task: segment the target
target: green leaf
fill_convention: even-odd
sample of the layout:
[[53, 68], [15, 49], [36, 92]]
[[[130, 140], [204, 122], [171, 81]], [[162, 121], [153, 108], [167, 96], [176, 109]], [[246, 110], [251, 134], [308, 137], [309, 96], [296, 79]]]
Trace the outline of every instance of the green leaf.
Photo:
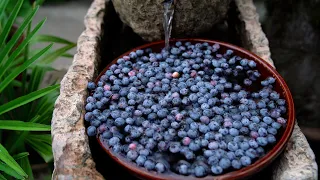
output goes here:
[[14, 80], [11, 82], [12, 86], [17, 87], [21, 87], [22, 85], [22, 83], [20, 81]]
[[0, 120], [0, 129], [9, 130], [27, 131], [49, 131], [51, 130], [51, 126], [49, 125], [40, 124], [38, 123], [26, 122], [14, 120]]
[[1, 173], [0, 175], [0, 180], [7, 180]]
[[55, 71], [59, 71], [59, 70], [52, 67], [53, 66], [49, 64], [45, 64], [36, 63], [32, 64], [29, 68], [29, 69], [33, 69], [33, 68], [37, 67], [44, 71], [44, 72]]
[[5, 46], [1, 52], [0, 53], [0, 59], [4, 59], [12, 50], [12, 49], [16, 44], [18, 41], [20, 37], [28, 26], [32, 20], [32, 19], [37, 11], [39, 7], [38, 7], [34, 9], [27, 18], [26, 17], [21, 25], [14, 34], [10, 40]]
[[[46, 71], [57, 71], [59, 70], [55, 69], [50, 65], [36, 62], [36, 63], [33, 64], [29, 67], [32, 68], [35, 66], [37, 66], [42, 67], [46, 69]], [[12, 64], [11, 63], [10, 68], [17, 66], [18, 66], [18, 65], [23, 63], [23, 56], [16, 58]], [[73, 58], [73, 55], [68, 53], [65, 53], [60, 57]], [[32, 50], [29, 53], [30, 56], [34, 55], [36, 51]], [[53, 51], [49, 51], [47, 52], [51, 52]]]
[[34, 179], [32, 169], [30, 164], [29, 159], [28, 157], [24, 157], [24, 158], [17, 160], [18, 164], [24, 169], [28, 176], [28, 179], [32, 180]]
[[38, 102], [34, 102], [33, 105], [33, 107], [31, 113], [29, 114], [29, 118], [34, 116], [38, 114], [41, 114], [41, 118], [37, 119], [35, 122], [43, 124], [50, 124], [52, 117], [52, 112], [54, 108], [54, 103], [57, 98], [59, 94], [59, 92], [60, 91], [56, 90], [40, 99]]
[[42, 141], [36, 139], [32, 139], [26, 138], [26, 142], [37, 152], [39, 153], [39, 154], [47, 163], [51, 161], [53, 158], [51, 145], [49, 145], [49, 144]]
[[0, 160], [1, 160], [7, 165], [20, 175], [24, 177], [27, 177], [27, 175], [19, 165], [8, 152], [2, 145], [1, 143], [0, 145]]
[[[9, 2], [9, 0], [2, 0], [0, 3], [0, 19], [2, 19], [2, 17], [5, 13], [5, 10]], [[0, 29], [0, 35], [2, 31]]]
[[[8, 141], [8, 146], [7, 146], [10, 153], [14, 152], [17, 148], [23, 145], [25, 138], [29, 133], [28, 131], [24, 131], [20, 133], [19, 132], [18, 136], [13, 137], [9, 137], [10, 139]], [[37, 115], [33, 117], [29, 122], [33, 122], [34, 123], [38, 121], [38, 119], [42, 116]]]
[[66, 53], [69, 50], [75, 47], [77, 45], [73, 44], [69, 44], [71, 45], [67, 45], [54, 51], [49, 53], [43, 57], [42, 58], [39, 62], [41, 63], [48, 64], [52, 63], [55, 60], [59, 57]]
[[[8, 101], [9, 101], [13, 100], [16, 96], [17, 95], [16, 93], [18, 92], [14, 92], [14, 88], [12, 83], [10, 83], [6, 88], [5, 90], [4, 88], [3, 95], [5, 95], [5, 99]], [[9, 74], [9, 72], [6, 72], [5, 74], [6, 78]]]
[[39, 141], [49, 144], [50, 146], [52, 142], [52, 138], [50, 134], [42, 134], [38, 135], [30, 134], [27, 136], [27, 139], [34, 141]]
[[[7, 36], [8, 36], [14, 22], [15, 21], [19, 11], [23, 3], [23, 0], [18, 0], [18, 3], [17, 1], [13, 10], [10, 15], [9, 19], [7, 21], [6, 25], [5, 25], [3, 30], [1, 34], [0, 35], [0, 47], [1, 47], [3, 43], [4, 43], [7, 38]], [[0, 59], [1, 59], [5, 56], [0, 56], [1, 57]]]
[[45, 70], [42, 68], [38, 66], [35, 66], [32, 70], [32, 72], [30, 82], [28, 86], [28, 90], [27, 93], [30, 93], [34, 91], [38, 90], [39, 87], [41, 82], [42, 82], [43, 78], [45, 74]]
[[56, 36], [48, 35], [38, 35], [34, 37], [32, 41], [32, 43], [44, 42], [48, 42], [52, 43], [51, 42], [55, 43], [64, 44], [70, 45], [71, 44], [75, 45], [76, 44], [72, 42], [62, 38]]
[[0, 2], [0, 14], [3, 13], [7, 6], [9, 1], [7, 0], [3, 0], [1, 1]]
[[8, 71], [7, 70], [14, 61], [16, 61], [17, 56], [20, 54], [30, 41], [37, 32], [38, 32], [45, 22], [46, 18], [39, 23], [37, 25], [34, 29], [17, 48], [10, 56], [6, 61], [4, 65], [4, 66], [1, 67], [2, 71], [0, 71], [0, 79], [3, 76], [4, 72]]
[[71, 54], [66, 53], [62, 55], [62, 57], [71, 58], [73, 58], [73, 55]]
[[0, 107], [0, 115], [11, 110], [16, 108], [33, 101], [44, 96], [57, 89], [61, 86], [58, 85], [55, 85], [36, 91], [24, 96], [17, 98], [16, 99], [9, 102], [1, 106]]
[[17, 160], [24, 158], [30, 155], [29, 154], [28, 152], [23, 152], [15, 155], [13, 155], [13, 157], [16, 161]]
[[2, 171], [11, 176], [18, 179], [23, 179], [23, 176], [20, 175], [14, 170], [4, 163], [0, 162], [0, 171]]
[[37, 5], [42, 5], [45, 1], [46, 0], [36, 0]]
[[38, 53], [34, 56], [25, 62], [20, 66], [14, 69], [0, 84], [0, 94], [4, 88], [15, 78], [22, 72], [25, 70], [34, 62], [40, 57], [48, 51], [52, 46], [52, 44], [51, 44], [45, 48]]

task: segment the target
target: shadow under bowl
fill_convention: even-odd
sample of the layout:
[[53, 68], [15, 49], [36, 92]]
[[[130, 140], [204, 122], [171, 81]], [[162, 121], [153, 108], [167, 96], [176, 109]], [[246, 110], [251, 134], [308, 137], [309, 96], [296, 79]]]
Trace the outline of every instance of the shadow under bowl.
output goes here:
[[[202, 178], [197, 178], [193, 176], [185, 176], [172, 173], [158, 173], [154, 171], [148, 171], [144, 168], [138, 166], [134, 163], [131, 162], [124, 157], [111, 151], [107, 145], [101, 139], [99, 135], [97, 138], [98, 142], [104, 150], [114, 161], [122, 166], [135, 176], [141, 179], [150, 180], [192, 180], [196, 179], [207, 180], [231, 180], [247, 178], [259, 172], [279, 156], [284, 149], [292, 133], [295, 122], [295, 113], [293, 100], [289, 89], [284, 80], [274, 68], [264, 60], [256, 55], [244, 49], [228, 43], [211, 40], [201, 39], [171, 39], [169, 44], [173, 44], [178, 41], [196, 43], [202, 43], [206, 42], [211, 45], [216, 44], [220, 45], [219, 53], [223, 53], [229, 49], [233, 50], [235, 55], [255, 61], [257, 64], [257, 68], [261, 74], [262, 79], [272, 76], [276, 79], [275, 90], [279, 93], [281, 98], [286, 100], [287, 104], [287, 115], [286, 113], [287, 123], [286, 127], [278, 131], [277, 137], [277, 143], [269, 149], [265, 156], [262, 157], [249, 166], [234, 171], [230, 171], [224, 174], [216, 176], [209, 175]], [[160, 52], [165, 45], [164, 41], [159, 41], [146, 44], [133, 49], [123, 54], [119, 57], [127, 56], [131, 52], [140, 49], [144, 49], [151, 48], [155, 52]], [[97, 83], [102, 75], [108, 70], [111, 65], [116, 63], [118, 58], [110, 63], [100, 74], [95, 81]]]

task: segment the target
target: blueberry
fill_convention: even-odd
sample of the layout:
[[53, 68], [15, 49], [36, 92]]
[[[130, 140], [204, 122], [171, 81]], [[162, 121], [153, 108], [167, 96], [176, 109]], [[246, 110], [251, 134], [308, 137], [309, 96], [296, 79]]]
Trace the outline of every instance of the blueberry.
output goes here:
[[168, 146], [166, 142], [162, 141], [161, 140], [158, 144], [158, 149], [161, 151], [166, 151], [168, 148]]
[[251, 159], [247, 156], [242, 156], [240, 159], [241, 164], [244, 166], [249, 166], [251, 163]]
[[90, 111], [94, 110], [95, 106], [95, 104], [90, 102], [91, 103], [88, 103], [85, 107], [86, 111]]
[[226, 157], [230, 160], [232, 160], [236, 158], [235, 153], [231, 151], [229, 151], [228, 153], [227, 151], [227, 156]]
[[286, 101], [283, 99], [278, 99], [276, 102], [277, 104], [281, 106], [285, 105]]
[[95, 83], [93, 82], [88, 82], [87, 87], [89, 90], [94, 90], [96, 87]]
[[207, 116], [201, 116], [200, 119], [201, 122], [205, 124], [209, 124], [210, 120]]
[[95, 136], [97, 132], [96, 127], [94, 126], [90, 126], [87, 128], [87, 132], [88, 136]]
[[212, 165], [217, 165], [219, 162], [219, 158], [217, 156], [213, 155], [209, 157], [208, 160], [208, 164], [214, 166]]
[[231, 165], [231, 161], [230, 160], [226, 158], [222, 158], [221, 160], [220, 158], [219, 165], [220, 167], [224, 169], [228, 169]]
[[153, 105], [153, 101], [148, 99], [147, 99], [143, 101], [143, 106], [146, 107], [151, 107]]
[[116, 119], [114, 123], [115, 123], [115, 125], [119, 127], [124, 125], [125, 124], [125, 120], [122, 118], [120, 117]]
[[184, 153], [185, 157], [187, 160], [191, 160], [195, 158], [195, 154], [193, 152], [189, 151], [188, 151]]
[[237, 143], [233, 142], [229, 142], [228, 145], [228, 149], [231, 151], [235, 151], [239, 148]]
[[218, 149], [219, 146], [218, 142], [213, 141], [209, 143], [208, 146], [209, 149]]
[[178, 172], [183, 175], [187, 175], [188, 173], [188, 166], [184, 164], [180, 164], [182, 165], [178, 166]]
[[241, 123], [245, 126], [249, 126], [250, 124], [250, 123], [249, 119], [245, 118], [242, 118]]
[[242, 123], [239, 121], [234, 121], [232, 125], [234, 128], [239, 129], [242, 127]]
[[134, 123], [134, 119], [132, 118], [126, 118], [125, 122], [128, 124], [132, 125]]
[[165, 170], [165, 166], [161, 163], [158, 162], [155, 166], [156, 171], [160, 173], [163, 173]]
[[258, 129], [258, 131], [259, 135], [264, 137], [267, 136], [268, 133], [266, 129], [262, 127]]
[[268, 143], [268, 139], [265, 137], [259, 137], [255, 140], [257, 140], [257, 143], [261, 146], [266, 146]]
[[90, 122], [91, 126], [95, 126], [96, 128], [100, 126], [101, 122], [98, 120], [93, 120], [92, 122], [91, 120], [91, 124]]
[[242, 150], [246, 150], [249, 149], [250, 146], [248, 142], [245, 141], [245, 142], [240, 143], [240, 147]]
[[252, 61], [249, 61], [248, 65], [250, 66], [248, 67], [255, 68], [256, 67], [256, 63], [255, 62], [251, 60]]
[[186, 146], [188, 146], [190, 144], [191, 140], [189, 137], [184, 137], [182, 140], [182, 144]]
[[84, 120], [85, 118], [85, 120], [90, 122], [93, 118], [93, 116], [92, 112], [87, 112], [85, 115]]
[[202, 166], [196, 166], [194, 170], [195, 176], [198, 177], [202, 177], [207, 175], [207, 173], [204, 167]]
[[153, 133], [153, 138], [155, 141], [159, 141], [162, 140], [163, 136], [159, 133], [155, 133], [154, 135]]
[[167, 109], [162, 109], [158, 111], [157, 114], [159, 118], [163, 118], [167, 116], [169, 112], [168, 111]]
[[238, 160], [234, 159], [236, 160], [232, 160], [231, 164], [234, 169], [240, 169], [242, 165], [242, 163]]
[[272, 118], [279, 118], [281, 114], [280, 115], [280, 111], [273, 109], [275, 110], [271, 110], [270, 115]]
[[271, 77], [269, 77], [265, 80], [268, 81], [269, 84], [271, 84], [275, 83], [275, 78]]
[[273, 122], [272, 118], [271, 118], [267, 116], [263, 118], [263, 122], [265, 122], [267, 124], [271, 124]]
[[252, 159], [256, 158], [257, 157], [258, 157], [256, 150], [255, 150], [251, 148], [245, 151], [245, 155], [251, 158]]
[[236, 150], [235, 153], [236, 157], [239, 157], [244, 156], [244, 150], [240, 149]]
[[179, 41], [174, 44], [178, 47], [182, 46], [182, 42]]
[[268, 143], [272, 144], [276, 142], [276, 139], [274, 135], [269, 134], [268, 136], [267, 134], [267, 137]]
[[209, 143], [209, 141], [205, 139], [202, 139], [201, 142], [200, 142], [202, 147], [207, 147]]
[[219, 141], [223, 139], [223, 135], [221, 133], [217, 133], [214, 135], [214, 139], [217, 141]]
[[96, 99], [91, 96], [89, 96], [86, 100], [87, 103], [91, 103], [89, 102], [93, 103], [96, 102]]
[[120, 142], [120, 139], [117, 137], [111, 137], [113, 138], [109, 139], [109, 141], [108, 141], [110, 146], [113, 146]]
[[248, 141], [250, 147], [255, 148], [257, 148], [259, 146], [257, 142], [258, 141], [256, 141], [252, 139]]
[[252, 123], [249, 125], [249, 129], [252, 131], [258, 131], [259, 125], [256, 123]]
[[144, 164], [144, 167], [148, 170], [153, 170], [155, 167], [155, 163], [154, 162], [150, 160], [146, 160]]
[[215, 166], [217, 165], [211, 167], [211, 172], [214, 174], [218, 175], [222, 173], [223, 171], [223, 169], [219, 166]]
[[243, 85], [250, 86], [252, 85], [252, 81], [251, 80], [246, 78], [246, 80], [245, 78], [243, 83], [245, 84]]
[[239, 134], [239, 130], [234, 128], [230, 128], [232, 129], [229, 129], [229, 134], [233, 136], [238, 136]]
[[249, 62], [247, 59], [243, 59], [240, 61], [240, 65], [243, 66], [247, 66]]
[[252, 116], [250, 119], [251, 121], [255, 123], [259, 123], [260, 122], [260, 118], [257, 116]]
[[113, 135], [112, 132], [108, 131], [105, 131], [102, 135], [103, 138], [108, 139], [112, 138]]
[[127, 158], [133, 161], [136, 160], [137, 156], [138, 158], [138, 153], [136, 151], [132, 150], [131, 150], [127, 152]]
[[218, 132], [222, 134], [223, 135], [227, 135], [229, 132], [227, 128], [221, 128], [221, 130], [220, 128]]
[[273, 122], [272, 125], [272, 127], [276, 129], [280, 129], [281, 128], [281, 124], [277, 122]]

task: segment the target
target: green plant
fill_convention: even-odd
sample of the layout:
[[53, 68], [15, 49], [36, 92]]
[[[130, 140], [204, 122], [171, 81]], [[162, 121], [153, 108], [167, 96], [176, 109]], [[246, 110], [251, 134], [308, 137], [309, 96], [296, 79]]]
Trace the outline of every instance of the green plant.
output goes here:
[[[54, 70], [51, 66], [52, 62], [61, 56], [72, 57], [65, 52], [75, 47], [75, 44], [66, 40], [54, 36], [44, 35], [36, 35], [43, 25], [46, 19], [43, 20], [31, 28], [32, 20], [38, 9], [37, 2], [34, 2], [29, 12], [22, 15], [20, 11], [25, 0], [18, 0], [12, 9], [9, 5], [12, 0], [1, 0], [0, 3], [0, 180], [5, 179], [33, 179], [33, 175], [30, 163], [30, 153], [35, 152], [46, 162], [50, 162], [52, 159], [50, 124], [54, 103], [59, 93], [59, 84], [54, 84], [42, 89], [38, 89], [46, 72]], [[44, 48], [40, 50], [33, 50], [32, 45], [42, 42], [51, 43]], [[64, 45], [63, 47], [55, 50], [50, 50], [53, 44], [52, 43], [59, 43]], [[17, 22], [18, 15], [23, 19], [20, 23]], [[19, 24], [15, 30], [13, 24]]]

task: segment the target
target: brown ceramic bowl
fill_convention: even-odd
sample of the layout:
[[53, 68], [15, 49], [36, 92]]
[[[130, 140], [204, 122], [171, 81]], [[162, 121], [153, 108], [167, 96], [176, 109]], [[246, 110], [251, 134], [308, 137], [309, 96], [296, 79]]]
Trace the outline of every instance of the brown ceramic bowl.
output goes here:
[[[252, 53], [246, 50], [236, 46], [227, 43], [210, 40], [198, 39], [172, 39], [169, 43], [174, 43], [178, 41], [186, 42], [187, 41], [194, 43], [202, 42], [206, 42], [212, 45], [216, 43], [220, 45], [220, 52], [224, 52], [227, 49], [232, 49], [236, 55], [247, 59], [254, 60], [257, 64], [257, 68], [261, 73], [263, 79], [269, 76], [273, 76], [276, 80], [276, 84], [275, 88], [278, 93], [280, 93], [281, 98], [285, 99], [287, 103], [287, 126], [280, 131], [277, 136], [278, 142], [269, 150], [267, 154], [249, 166], [235, 171], [228, 172], [224, 174], [217, 176], [211, 176], [211, 175], [201, 178], [197, 178], [193, 176], [185, 176], [179, 175], [172, 173], [163, 174], [157, 173], [153, 171], [148, 171], [127, 160], [123, 157], [121, 155], [117, 155], [110, 151], [108, 146], [98, 137], [97, 138], [98, 142], [105, 151], [111, 158], [129, 171], [135, 176], [141, 179], [150, 180], [189, 180], [193, 179], [212, 180], [230, 180], [241, 179], [246, 178], [252, 175], [257, 173], [270, 164], [276, 157], [280, 155], [289, 139], [292, 133], [295, 121], [295, 116], [293, 100], [290, 92], [284, 80], [275, 69], [264, 60]], [[159, 52], [164, 46], [164, 41], [160, 41], [147, 44], [136, 48], [127, 52], [120, 56], [121, 57], [127, 55], [132, 51], [140, 49], [152, 48], [154, 52]], [[118, 57], [108, 65], [99, 76], [96, 80], [96, 83], [100, 78], [100, 76], [104, 74], [109, 68], [112, 64], [116, 63]]]

